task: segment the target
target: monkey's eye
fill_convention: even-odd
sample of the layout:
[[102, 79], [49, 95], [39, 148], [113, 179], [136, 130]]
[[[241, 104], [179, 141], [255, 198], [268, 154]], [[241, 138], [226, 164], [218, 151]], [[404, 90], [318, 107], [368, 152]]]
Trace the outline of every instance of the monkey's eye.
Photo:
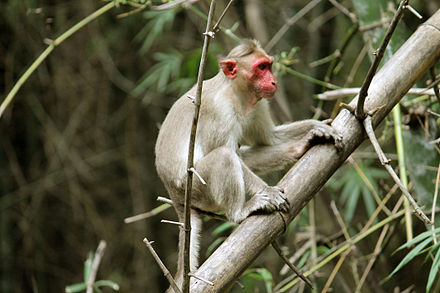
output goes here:
[[258, 67], [260, 70], [264, 70], [267, 69], [267, 64], [266, 63], [262, 63], [258, 65]]

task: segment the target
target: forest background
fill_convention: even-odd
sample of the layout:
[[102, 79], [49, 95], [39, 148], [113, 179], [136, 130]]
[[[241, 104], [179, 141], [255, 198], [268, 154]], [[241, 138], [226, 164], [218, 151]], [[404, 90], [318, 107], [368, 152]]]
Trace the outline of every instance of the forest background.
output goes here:
[[[172, 103], [195, 83], [209, 2], [203, 1], [162, 11], [153, 11], [134, 1], [123, 1], [60, 44], [25, 83], [0, 119], [0, 292], [61, 292], [67, 286], [84, 281], [84, 262], [102, 239], [107, 243], [96, 280], [107, 279], [113, 281], [102, 285], [118, 284], [121, 292], [163, 292], [169, 285], [141, 240], [146, 236], [155, 241], [154, 247], [170, 270], [175, 271], [178, 230], [175, 226], [161, 223], [161, 219], [177, 220], [172, 208], [141, 221], [125, 224], [125, 218], [149, 211], [162, 204], [155, 198], [167, 195], [156, 173], [154, 163], [154, 146], [159, 127]], [[414, 237], [430, 229], [415, 217], [410, 221], [403, 217], [372, 230], [368, 237], [353, 244], [356, 236], [400, 211], [401, 193], [378, 161], [372, 147], [365, 142], [290, 226], [279, 242], [286, 254], [303, 272], [311, 269], [315, 292], [418, 292], [439, 290], [438, 271], [440, 257], [436, 234], [394, 254], [396, 249]], [[272, 107], [274, 119], [281, 122], [311, 118], [324, 119], [334, 117], [339, 102], [351, 100], [321, 101], [315, 95], [342, 87], [359, 87], [364, 80], [373, 55], [397, 7], [398, 2], [359, 0], [346, 1], [306, 0], [280, 1], [245, 0], [235, 1], [222, 23], [223, 30], [217, 34], [210, 47], [206, 77], [212, 77], [218, 70], [217, 59], [237, 44], [237, 38], [256, 38], [275, 59], [274, 71], [281, 85]], [[52, 40], [107, 3], [96, 0], [10, 0], [0, 6], [0, 103], [4, 100], [16, 82]], [[393, 165], [407, 181], [410, 190], [425, 211], [431, 211], [437, 190], [439, 155], [437, 145], [439, 104], [434, 95], [407, 95], [401, 102], [401, 128], [390, 115], [382, 124], [377, 134]], [[240, 280], [245, 289], [235, 284], [232, 292], [310, 292], [302, 283], [292, 284], [293, 277], [273, 250], [267, 248]], [[409, 3], [423, 18], [423, 21], [407, 10], [394, 35], [385, 59], [391, 55], [421, 23], [440, 9], [440, 1], [416, 0]], [[229, 234], [234, 225], [207, 218], [203, 233], [202, 258], [206, 258]], [[438, 78], [439, 65], [432, 74], [428, 73], [416, 86], [426, 87]], [[398, 159], [396, 126], [402, 130], [404, 161]], [[386, 279], [406, 256], [409, 262], [388, 279]], [[341, 245], [350, 242], [350, 247], [326, 261]], [[228, 1], [217, 1], [216, 20]], [[314, 264], [324, 264], [318, 269], [313, 270]], [[103, 285], [105, 293], [113, 290]]]

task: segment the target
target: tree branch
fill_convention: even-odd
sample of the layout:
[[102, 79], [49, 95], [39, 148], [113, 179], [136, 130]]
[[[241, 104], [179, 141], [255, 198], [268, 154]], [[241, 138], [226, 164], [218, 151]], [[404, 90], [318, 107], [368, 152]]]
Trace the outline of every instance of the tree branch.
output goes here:
[[[379, 108], [373, 117], [373, 127], [377, 126], [413, 85], [435, 62], [440, 56], [440, 9], [425, 24], [421, 25], [418, 29], [382, 68], [376, 75], [369, 88], [369, 97], [364, 106], [366, 112]], [[193, 279], [191, 287], [191, 293], [204, 292], [222, 292], [232, 286], [235, 281], [263, 250], [269, 244], [284, 231], [285, 223], [279, 212], [268, 215], [255, 215], [245, 220], [200, 267], [196, 274], [202, 278], [208, 278], [215, 283], [213, 287]], [[362, 123], [347, 110], [342, 110], [331, 125], [343, 136], [344, 149], [338, 152], [332, 145], [328, 144], [315, 146], [306, 153], [281, 180], [278, 185], [283, 188], [291, 204], [289, 214], [285, 217], [289, 222], [293, 220], [307, 203], [366, 137]], [[354, 108], [358, 102], [356, 97], [350, 105]]]

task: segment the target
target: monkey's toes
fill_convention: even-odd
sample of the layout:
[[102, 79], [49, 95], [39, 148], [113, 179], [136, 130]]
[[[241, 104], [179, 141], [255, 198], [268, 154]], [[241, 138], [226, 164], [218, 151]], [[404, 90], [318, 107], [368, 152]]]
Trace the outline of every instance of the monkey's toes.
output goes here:
[[342, 136], [339, 134], [333, 138], [334, 140], [334, 144], [337, 150], [337, 151], [341, 151], [344, 147], [343, 140]]

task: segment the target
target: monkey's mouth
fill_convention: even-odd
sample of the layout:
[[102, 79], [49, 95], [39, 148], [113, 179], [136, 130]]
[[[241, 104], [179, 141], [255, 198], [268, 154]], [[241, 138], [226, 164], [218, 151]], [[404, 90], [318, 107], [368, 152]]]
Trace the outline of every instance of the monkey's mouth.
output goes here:
[[262, 92], [264, 97], [271, 98], [274, 96], [275, 92], [276, 91], [264, 91]]

